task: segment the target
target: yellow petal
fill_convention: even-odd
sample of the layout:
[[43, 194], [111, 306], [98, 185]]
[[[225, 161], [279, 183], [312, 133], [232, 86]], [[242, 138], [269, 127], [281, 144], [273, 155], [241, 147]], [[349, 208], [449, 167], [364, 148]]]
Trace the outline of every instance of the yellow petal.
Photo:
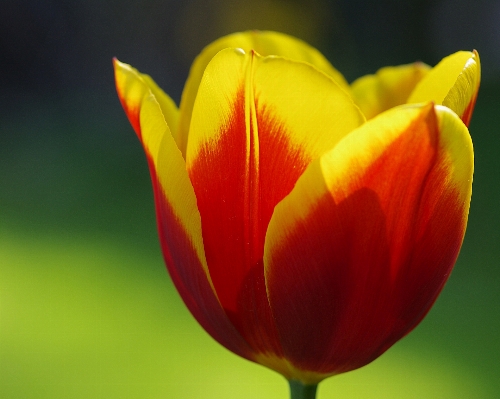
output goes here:
[[429, 72], [425, 78], [418, 84], [408, 100], [408, 103], [415, 103], [431, 101], [435, 103], [444, 105], [451, 109], [458, 115], [468, 124], [472, 110], [468, 108], [474, 105], [480, 83], [481, 74], [480, 67], [480, 60], [477, 52], [460, 51], [445, 58]]
[[171, 132], [176, 132], [179, 118], [179, 111], [173, 100], [161, 90], [149, 75], [142, 74], [129, 65], [114, 59], [115, 78], [118, 95], [134, 129], [140, 138], [139, 112], [142, 101], [151, 94], [154, 96], [160, 107], [164, 118]]
[[368, 120], [384, 111], [399, 105], [405, 104], [408, 98], [417, 84], [427, 73], [430, 67], [420, 62], [393, 67], [385, 67], [379, 70], [376, 74], [363, 76], [352, 83], [351, 88], [351, 92], [355, 102], [360, 108]]
[[183, 92], [180, 107], [181, 113], [178, 133], [181, 151], [185, 154], [185, 150], [193, 106], [201, 79], [206, 67], [212, 58], [221, 50], [228, 48], [240, 48], [247, 52], [254, 50], [262, 56], [275, 55], [298, 61], [307, 62], [333, 78], [344, 90], [349, 91], [349, 87], [343, 76], [333, 67], [319, 51], [299, 39], [280, 33], [268, 31], [247, 31], [245, 32], [232, 34], [221, 38], [207, 46], [195, 60], [191, 68], [190, 73]]
[[[159, 104], [152, 95], [143, 100], [140, 115], [142, 134], [142, 143], [155, 172], [152, 177], [157, 179], [159, 186], [159, 195], [164, 196], [166, 202], [180, 222], [183, 229], [187, 234], [195, 250], [202, 267], [206, 273], [206, 277], [210, 282], [210, 277], [206, 263], [201, 227], [201, 218], [197, 207], [195, 194], [187, 173], [185, 162], [171, 135], [168, 127], [164, 120]], [[160, 199], [156, 197], [157, 207]]]

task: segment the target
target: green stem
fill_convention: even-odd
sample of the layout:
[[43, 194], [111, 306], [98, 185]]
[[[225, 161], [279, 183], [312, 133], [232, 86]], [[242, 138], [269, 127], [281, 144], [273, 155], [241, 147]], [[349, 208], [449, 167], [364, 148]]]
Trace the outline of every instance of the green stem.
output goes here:
[[289, 380], [291, 399], [315, 399], [316, 397], [317, 385], [303, 385], [302, 382], [295, 380]]

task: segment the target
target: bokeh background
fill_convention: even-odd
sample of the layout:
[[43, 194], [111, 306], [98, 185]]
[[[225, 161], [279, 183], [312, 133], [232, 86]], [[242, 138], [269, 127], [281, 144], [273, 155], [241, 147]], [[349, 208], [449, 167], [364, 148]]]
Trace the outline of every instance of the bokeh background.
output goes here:
[[455, 50], [476, 48], [482, 57], [483, 83], [470, 129], [475, 146], [476, 166], [468, 231], [458, 263], [439, 300], [420, 326], [376, 361], [364, 368], [321, 383], [318, 398], [500, 398], [500, 311], [500, 187], [500, 29], [500, 0], [380, 0], [376, 1], [348, 0], [145, 0], [140, 2], [108, 0], [1, 0], [0, 5], [0, 398], [287, 398], [287, 383], [279, 375], [237, 357], [215, 343], [194, 321], [178, 297], [165, 270], [157, 241], [152, 194], [144, 155], [115, 94], [111, 61], [113, 55], [149, 74], [178, 102], [191, 62], [205, 45], [222, 35], [245, 29], [272, 29], [298, 36], [320, 49], [349, 81], [384, 66], [421, 60], [432, 65]]

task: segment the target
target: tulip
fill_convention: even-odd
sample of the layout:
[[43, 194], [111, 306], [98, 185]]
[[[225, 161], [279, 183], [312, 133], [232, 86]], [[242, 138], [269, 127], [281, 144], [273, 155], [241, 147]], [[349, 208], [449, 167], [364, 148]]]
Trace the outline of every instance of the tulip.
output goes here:
[[314, 397], [317, 384], [326, 377], [356, 369], [371, 362], [409, 332], [424, 318], [442, 289], [456, 261], [465, 233], [472, 187], [473, 151], [468, 128], [480, 81], [479, 55], [475, 52], [460, 52], [447, 57], [433, 69], [421, 63], [388, 68], [349, 84], [318, 51], [299, 40], [279, 33], [254, 31], [227, 36], [207, 46], [194, 62], [179, 107], [146, 75], [114, 59], [117, 92], [130, 121], [145, 150], [153, 184], [160, 241], [168, 271], [182, 299], [199, 324], [219, 343], [241, 357], [276, 370], [289, 380], [293, 397]]

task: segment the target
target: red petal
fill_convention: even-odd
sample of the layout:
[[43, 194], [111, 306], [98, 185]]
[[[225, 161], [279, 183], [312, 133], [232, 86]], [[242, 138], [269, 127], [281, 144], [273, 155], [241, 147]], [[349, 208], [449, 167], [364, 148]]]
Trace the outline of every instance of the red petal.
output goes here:
[[291, 194], [277, 206], [266, 239], [266, 282], [272, 311], [281, 337], [286, 358], [299, 369], [316, 371], [320, 380], [326, 374], [335, 374], [361, 367], [379, 356], [395, 342], [414, 328], [431, 307], [449, 275], [458, 254], [465, 230], [469, 202], [472, 173], [470, 136], [456, 115], [445, 109], [439, 109], [439, 122], [432, 106], [423, 108], [405, 108], [393, 110], [374, 119], [348, 136], [320, 160], [312, 164], [298, 182]]
[[202, 222], [203, 239], [208, 268], [219, 299], [232, 322], [254, 349], [265, 354], [283, 355], [270, 310], [265, 285], [262, 259], [266, 230], [275, 206], [291, 189], [311, 160], [332, 147], [344, 135], [362, 122], [363, 118], [348, 95], [332, 80], [309, 65], [278, 58], [263, 58], [254, 53], [248, 54], [229, 49], [218, 53], [207, 67], [198, 92], [191, 122], [186, 154], [187, 169], [195, 191]]
[[179, 221], [167, 199], [163, 194], [153, 164], [149, 162], [153, 184], [159, 235], [161, 245], [166, 265], [173, 282], [185, 304], [198, 322], [216, 341], [234, 353], [250, 360], [254, 359], [254, 352], [231, 323], [214, 293], [189, 235]]

